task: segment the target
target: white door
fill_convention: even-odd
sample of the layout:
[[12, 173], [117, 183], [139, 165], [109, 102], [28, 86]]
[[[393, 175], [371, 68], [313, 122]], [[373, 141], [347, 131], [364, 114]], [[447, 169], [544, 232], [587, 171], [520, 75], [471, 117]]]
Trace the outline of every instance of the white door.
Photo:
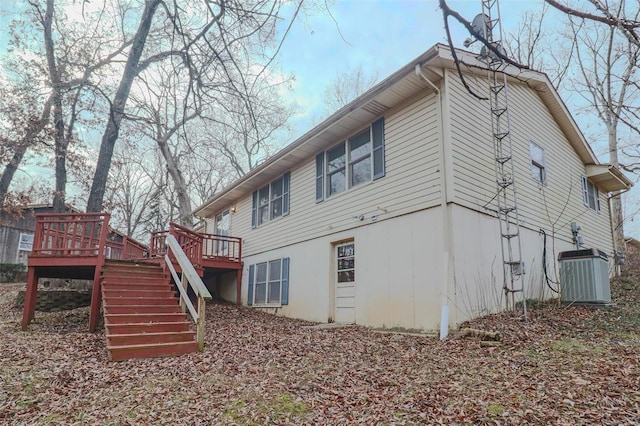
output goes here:
[[353, 242], [337, 245], [335, 253], [336, 257], [335, 299], [335, 322], [340, 323], [355, 323], [355, 294], [356, 290], [355, 273], [355, 247]]

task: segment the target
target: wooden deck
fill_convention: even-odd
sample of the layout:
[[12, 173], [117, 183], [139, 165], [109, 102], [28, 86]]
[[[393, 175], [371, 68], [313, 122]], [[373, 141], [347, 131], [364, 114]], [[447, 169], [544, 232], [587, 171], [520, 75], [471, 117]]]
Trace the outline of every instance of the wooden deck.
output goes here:
[[152, 233], [150, 247], [122, 235], [111, 238], [109, 225], [110, 215], [106, 213], [90, 213], [86, 214], [48, 214], [36, 215], [33, 249], [28, 260], [27, 288], [21, 328], [25, 329], [34, 317], [38, 278], [86, 279], [94, 281], [89, 326], [90, 331], [95, 330], [101, 305], [100, 286], [100, 276], [106, 260], [142, 260], [166, 266], [165, 256], [168, 252], [166, 242], [167, 235], [173, 235], [179, 242], [185, 253], [200, 275], [234, 271], [237, 275], [237, 286], [236, 303], [240, 303], [240, 293], [242, 273], [241, 239], [233, 237], [209, 234], [199, 234], [177, 224], [171, 223], [169, 230]]

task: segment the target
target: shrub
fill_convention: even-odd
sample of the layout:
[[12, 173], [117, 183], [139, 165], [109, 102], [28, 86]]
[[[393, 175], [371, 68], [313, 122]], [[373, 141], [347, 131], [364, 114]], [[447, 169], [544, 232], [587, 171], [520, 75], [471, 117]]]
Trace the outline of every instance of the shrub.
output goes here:
[[0, 282], [15, 282], [19, 275], [23, 274], [26, 270], [26, 265], [22, 264], [0, 263]]

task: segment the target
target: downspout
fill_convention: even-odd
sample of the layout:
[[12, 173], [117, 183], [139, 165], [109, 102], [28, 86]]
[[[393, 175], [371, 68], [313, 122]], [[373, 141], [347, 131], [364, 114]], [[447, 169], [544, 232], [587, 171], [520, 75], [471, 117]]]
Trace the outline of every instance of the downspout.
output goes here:
[[442, 213], [442, 222], [444, 249], [443, 276], [441, 299], [440, 340], [443, 340], [448, 336], [450, 316], [448, 301], [448, 296], [451, 273], [450, 270], [453, 266], [453, 262], [451, 258], [452, 248], [452, 239], [448, 206], [448, 195], [446, 149], [444, 134], [443, 99], [442, 94], [438, 87], [423, 73], [421, 64], [415, 64], [415, 71], [416, 76], [426, 82], [434, 91], [437, 97], [436, 106], [436, 110], [438, 126], [438, 136], [440, 143], [440, 148], [439, 152], [440, 160], [440, 186]]

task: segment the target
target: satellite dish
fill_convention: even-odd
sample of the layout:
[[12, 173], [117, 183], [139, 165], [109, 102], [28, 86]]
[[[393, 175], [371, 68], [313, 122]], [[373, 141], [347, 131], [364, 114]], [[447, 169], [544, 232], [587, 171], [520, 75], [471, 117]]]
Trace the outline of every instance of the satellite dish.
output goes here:
[[491, 28], [489, 16], [485, 14], [481, 13], [475, 16], [471, 24], [473, 30], [487, 39], [489, 39], [491, 34]]

